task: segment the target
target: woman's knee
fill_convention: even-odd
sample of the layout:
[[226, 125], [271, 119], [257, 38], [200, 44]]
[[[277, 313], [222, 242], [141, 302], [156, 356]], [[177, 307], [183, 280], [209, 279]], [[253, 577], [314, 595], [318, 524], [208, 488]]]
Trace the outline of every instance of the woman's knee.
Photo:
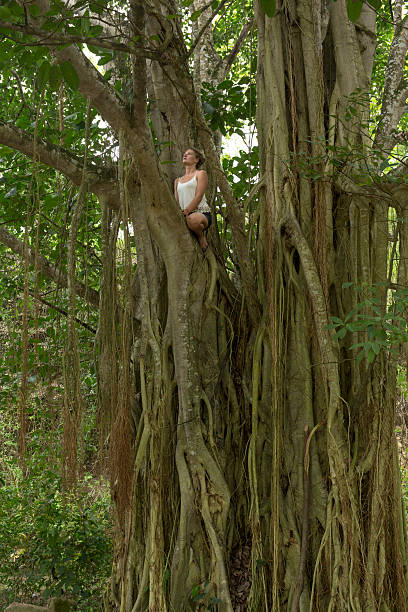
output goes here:
[[204, 215], [203, 215], [199, 213], [195, 213], [193, 214], [188, 216], [187, 219], [187, 224], [189, 228], [193, 231], [197, 231], [200, 232], [207, 228], [208, 223], [207, 220]]
[[192, 231], [195, 225], [194, 220], [190, 219], [190, 216], [187, 216], [186, 218], [186, 222], [189, 229]]
[[186, 217], [187, 225], [191, 231], [196, 231], [201, 229], [201, 220], [194, 214]]

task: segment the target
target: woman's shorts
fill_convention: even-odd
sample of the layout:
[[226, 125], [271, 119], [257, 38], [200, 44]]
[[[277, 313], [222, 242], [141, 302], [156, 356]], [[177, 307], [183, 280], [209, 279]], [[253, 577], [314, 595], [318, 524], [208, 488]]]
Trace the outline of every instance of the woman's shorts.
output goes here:
[[206, 229], [207, 229], [211, 226], [212, 222], [212, 216], [210, 212], [203, 212], [202, 214], [205, 216], [208, 222], [208, 225]]

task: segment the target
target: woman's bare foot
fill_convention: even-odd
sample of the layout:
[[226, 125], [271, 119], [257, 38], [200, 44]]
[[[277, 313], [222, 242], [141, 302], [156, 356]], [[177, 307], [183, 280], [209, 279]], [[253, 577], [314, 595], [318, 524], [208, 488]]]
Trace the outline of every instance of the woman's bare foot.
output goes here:
[[204, 233], [199, 234], [201, 235], [197, 235], [199, 244], [202, 250], [205, 251], [208, 247], [208, 243], [204, 234]]
[[191, 231], [195, 233], [197, 237], [200, 247], [204, 252], [208, 247], [208, 243], [205, 235], [205, 231], [208, 226], [208, 221], [202, 213], [194, 212], [186, 216], [187, 225]]

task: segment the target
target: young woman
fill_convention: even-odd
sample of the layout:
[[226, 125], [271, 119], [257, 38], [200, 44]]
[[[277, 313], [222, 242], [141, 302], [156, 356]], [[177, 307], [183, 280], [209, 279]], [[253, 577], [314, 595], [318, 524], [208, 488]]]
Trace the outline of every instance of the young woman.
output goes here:
[[187, 225], [191, 231], [197, 235], [198, 241], [203, 251], [207, 250], [208, 244], [206, 238], [203, 232], [211, 225], [211, 213], [205, 196], [205, 192], [208, 185], [207, 173], [203, 170], [198, 169], [205, 161], [201, 152], [194, 148], [189, 148], [184, 152], [182, 160], [185, 170], [185, 175], [176, 179], [174, 186], [175, 197], [181, 208], [186, 218]]

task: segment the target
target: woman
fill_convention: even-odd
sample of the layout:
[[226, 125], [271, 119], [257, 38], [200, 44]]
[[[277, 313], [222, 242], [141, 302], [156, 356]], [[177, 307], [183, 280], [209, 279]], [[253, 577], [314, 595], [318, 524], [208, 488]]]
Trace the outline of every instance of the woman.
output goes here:
[[204, 232], [211, 224], [211, 213], [205, 195], [205, 191], [208, 185], [207, 173], [203, 170], [198, 169], [205, 161], [201, 152], [194, 148], [189, 148], [184, 154], [182, 160], [185, 170], [185, 175], [175, 180], [174, 189], [175, 197], [181, 208], [186, 218], [187, 225], [191, 231], [197, 235], [198, 241], [203, 251], [207, 250], [208, 244]]

